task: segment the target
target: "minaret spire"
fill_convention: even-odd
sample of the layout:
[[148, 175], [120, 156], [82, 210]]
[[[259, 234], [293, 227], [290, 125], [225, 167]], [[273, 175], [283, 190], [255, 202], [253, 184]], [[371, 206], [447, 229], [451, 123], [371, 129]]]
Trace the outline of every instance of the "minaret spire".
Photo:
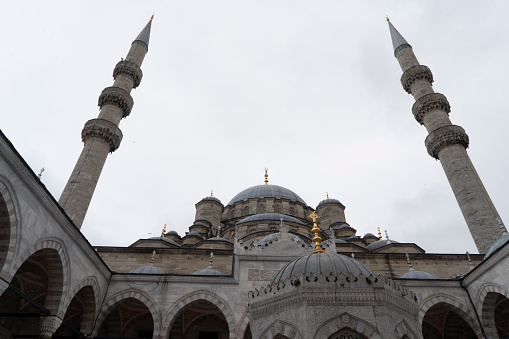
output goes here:
[[499, 226], [501, 219], [470, 159], [466, 151], [469, 144], [469, 138], [463, 128], [452, 124], [449, 118], [450, 105], [447, 99], [443, 94], [435, 93], [432, 87], [433, 76], [429, 68], [419, 63], [413, 52], [411, 47], [396, 29], [388, 19], [395, 55], [403, 71], [401, 83], [406, 92], [413, 95], [416, 101], [412, 108], [412, 112], [416, 120], [427, 129], [429, 134], [425, 140], [425, 145], [429, 155], [440, 161], [477, 247], [480, 253], [486, 253], [493, 243], [502, 237], [502, 232]]
[[100, 95], [98, 102], [100, 109], [98, 118], [90, 120], [86, 123], [81, 135], [84, 146], [83, 150], [58, 202], [69, 216], [73, 216], [73, 221], [77, 227], [81, 228], [85, 216], [100, 175], [108, 154], [114, 152], [120, 145], [122, 138], [122, 133], [118, 126], [121, 119], [127, 117], [131, 112], [134, 102], [130, 92], [140, 84], [143, 75], [140, 68], [148, 49], [152, 18], [133, 42], [125, 60], [118, 62], [113, 72], [114, 81], [113, 86], [105, 88]]

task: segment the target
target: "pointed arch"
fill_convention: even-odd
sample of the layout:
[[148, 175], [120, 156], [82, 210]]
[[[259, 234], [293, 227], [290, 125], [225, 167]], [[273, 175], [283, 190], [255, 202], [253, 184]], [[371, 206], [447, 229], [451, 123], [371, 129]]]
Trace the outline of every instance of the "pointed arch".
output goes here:
[[[62, 300], [67, 293], [70, 274], [70, 268], [68, 254], [65, 247], [58, 238], [46, 238], [40, 240], [22, 252], [10, 268], [9, 273], [12, 279], [23, 263], [33, 255], [39, 252], [42, 253], [47, 252], [43, 255], [48, 256], [50, 268], [50, 277], [52, 282], [48, 288], [48, 295], [45, 306], [52, 314], [62, 318], [64, 314], [64, 310]], [[49, 253], [56, 253], [54, 256]]]
[[161, 328], [161, 333], [163, 338], [167, 338], [170, 330], [180, 311], [187, 305], [195, 301], [202, 300], [208, 301], [218, 307], [225, 317], [227, 323], [229, 328], [230, 338], [235, 338], [235, 322], [233, 312], [226, 302], [218, 296], [208, 291], [200, 290], [187, 294], [175, 302], [174, 305], [164, 317]]
[[478, 295], [477, 302], [477, 309], [487, 335], [490, 336], [497, 337], [498, 335], [497, 331], [496, 316], [496, 312], [497, 304], [500, 298], [505, 298], [507, 301], [509, 298], [509, 293], [506, 289], [501, 286], [493, 284], [485, 284], [481, 289]]
[[249, 316], [249, 310], [247, 305], [245, 305], [246, 310], [245, 311], [240, 319], [240, 321], [237, 327], [237, 337], [243, 337], [249, 324], [250, 317]]
[[3, 272], [8, 272], [16, 253], [18, 247], [20, 234], [21, 234], [19, 227], [21, 226], [20, 217], [18, 214], [17, 202], [14, 195], [14, 191], [6, 178], [0, 175], [0, 276], [9, 280], [13, 277]]
[[479, 325], [472, 315], [470, 309], [458, 300], [449, 296], [441, 294], [437, 294], [439, 295], [434, 295], [423, 301], [420, 308], [419, 313], [419, 323], [422, 329], [424, 318], [426, 314], [432, 307], [440, 304], [449, 309], [453, 311], [465, 321], [472, 329], [478, 337], [482, 336], [481, 330]]
[[81, 321], [81, 331], [86, 334], [90, 333], [93, 329], [94, 321], [99, 311], [100, 303], [100, 296], [101, 296], [98, 282], [95, 277], [90, 276], [84, 279], [76, 286], [72, 290], [65, 299], [63, 303], [63, 308], [66, 313], [72, 301], [79, 294], [83, 296], [85, 300], [83, 300], [83, 317]]
[[340, 331], [344, 329], [349, 329], [354, 331], [366, 337], [366, 338], [377, 337], [377, 330], [375, 326], [368, 322], [352, 315], [346, 312], [343, 313], [332, 318], [323, 323], [316, 331], [313, 338], [328, 338], [335, 333]]
[[293, 325], [289, 323], [279, 320], [275, 320], [271, 325], [262, 332], [261, 339], [272, 339], [277, 338], [284, 339], [282, 338], [289, 339], [302, 339], [304, 338], [297, 328]]
[[126, 299], [131, 298], [135, 299], [139, 301], [145, 305], [148, 309], [151, 315], [153, 320], [154, 326], [153, 336], [155, 337], [159, 335], [161, 326], [160, 325], [161, 321], [160, 312], [157, 307], [155, 303], [149, 296], [144, 293], [133, 291], [126, 291], [117, 294], [109, 298], [104, 304], [101, 309], [98, 317], [96, 323], [96, 325], [92, 333], [92, 337], [96, 336], [105, 319], [116, 305], [120, 302]]

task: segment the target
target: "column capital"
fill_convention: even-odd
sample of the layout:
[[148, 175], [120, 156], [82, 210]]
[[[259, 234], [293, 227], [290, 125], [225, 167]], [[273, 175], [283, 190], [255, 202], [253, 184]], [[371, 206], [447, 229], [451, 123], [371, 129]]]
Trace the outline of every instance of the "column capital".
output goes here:
[[423, 96], [416, 101], [412, 107], [412, 112], [416, 120], [422, 125], [424, 124], [424, 116], [429, 112], [436, 109], [443, 110], [446, 114], [450, 113], [450, 105], [447, 99], [443, 94], [437, 93], [430, 93]]
[[90, 119], [85, 125], [82, 131], [82, 141], [84, 142], [92, 137], [101, 138], [109, 144], [110, 148], [110, 153], [114, 152], [120, 145], [121, 141], [123, 137], [122, 133], [118, 126], [111, 122], [107, 120], [103, 119]]
[[447, 147], [451, 145], [459, 144], [468, 149], [469, 142], [469, 138], [468, 136], [462, 127], [455, 125], [449, 125], [438, 128], [430, 133], [425, 140], [425, 144], [429, 155], [438, 160], [440, 151]]
[[60, 326], [62, 322], [62, 319], [61, 319], [56, 316], [52, 315], [53, 316], [41, 316], [39, 323], [39, 337], [42, 338], [51, 338]]
[[113, 72], [113, 77], [115, 80], [117, 76], [121, 74], [130, 77], [133, 83], [133, 88], [137, 88], [140, 84], [143, 76], [143, 73], [140, 67], [135, 63], [127, 60], [123, 60], [118, 62]]
[[427, 66], [423, 65], [417, 65], [411, 67], [405, 71], [402, 75], [400, 80], [404, 90], [409, 94], [411, 94], [411, 89], [410, 91], [411, 86], [416, 80], [420, 80], [422, 79], [427, 80], [431, 85], [433, 82], [433, 75], [431, 71]]
[[133, 99], [129, 93], [123, 89], [118, 87], [106, 87], [102, 92], [98, 100], [98, 105], [101, 109], [105, 105], [109, 104], [117, 106], [119, 108], [123, 111], [123, 118], [127, 117], [130, 113], [134, 103]]

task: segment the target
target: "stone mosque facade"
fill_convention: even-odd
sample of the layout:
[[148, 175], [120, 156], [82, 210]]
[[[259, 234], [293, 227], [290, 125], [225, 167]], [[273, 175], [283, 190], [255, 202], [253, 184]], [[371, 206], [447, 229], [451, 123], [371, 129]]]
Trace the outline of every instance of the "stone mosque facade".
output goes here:
[[115, 65], [113, 86], [104, 89], [99, 97], [100, 115], [86, 123], [82, 132], [84, 148], [59, 200], [55, 200], [4, 134], [0, 132], [0, 338], [46, 338], [273, 339], [436, 338], [509, 338], [509, 236], [466, 151], [470, 140], [463, 128], [452, 124], [449, 118], [450, 107], [446, 97], [433, 91], [431, 70], [418, 62], [411, 46], [389, 22], [395, 56], [403, 71], [401, 81], [404, 90], [416, 99], [411, 111], [418, 123], [426, 128], [429, 134], [425, 141], [429, 155], [440, 161], [480, 254], [428, 254], [415, 243], [405, 243], [370, 233], [361, 236], [347, 221], [345, 207], [339, 200], [328, 197], [313, 208], [290, 189], [271, 184], [266, 171], [264, 182], [242, 191], [225, 204], [212, 195], [197, 202], [194, 221], [185, 234], [164, 230], [159, 237], [138, 240], [128, 247], [92, 247], [80, 230], [106, 158], [119, 147], [123, 136], [118, 123], [130, 114], [133, 104], [131, 92], [142, 80], [141, 66], [149, 46], [152, 18], [132, 44], [126, 58]]

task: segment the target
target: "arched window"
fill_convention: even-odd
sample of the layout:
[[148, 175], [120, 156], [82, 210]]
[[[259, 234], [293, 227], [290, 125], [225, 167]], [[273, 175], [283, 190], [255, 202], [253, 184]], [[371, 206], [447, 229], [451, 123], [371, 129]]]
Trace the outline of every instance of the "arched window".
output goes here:
[[289, 211], [290, 215], [294, 216], [295, 214], [296, 216], [296, 212], [294, 207], [290, 207]]
[[244, 216], [249, 214], [249, 207], [247, 206], [246, 205], [243, 209], [243, 214]]
[[265, 210], [265, 205], [261, 204], [258, 206], [258, 210], [260, 214], [263, 213], [265, 213], [266, 209]]
[[281, 206], [279, 204], [275, 204], [274, 207], [274, 213], [280, 213], [281, 211]]

